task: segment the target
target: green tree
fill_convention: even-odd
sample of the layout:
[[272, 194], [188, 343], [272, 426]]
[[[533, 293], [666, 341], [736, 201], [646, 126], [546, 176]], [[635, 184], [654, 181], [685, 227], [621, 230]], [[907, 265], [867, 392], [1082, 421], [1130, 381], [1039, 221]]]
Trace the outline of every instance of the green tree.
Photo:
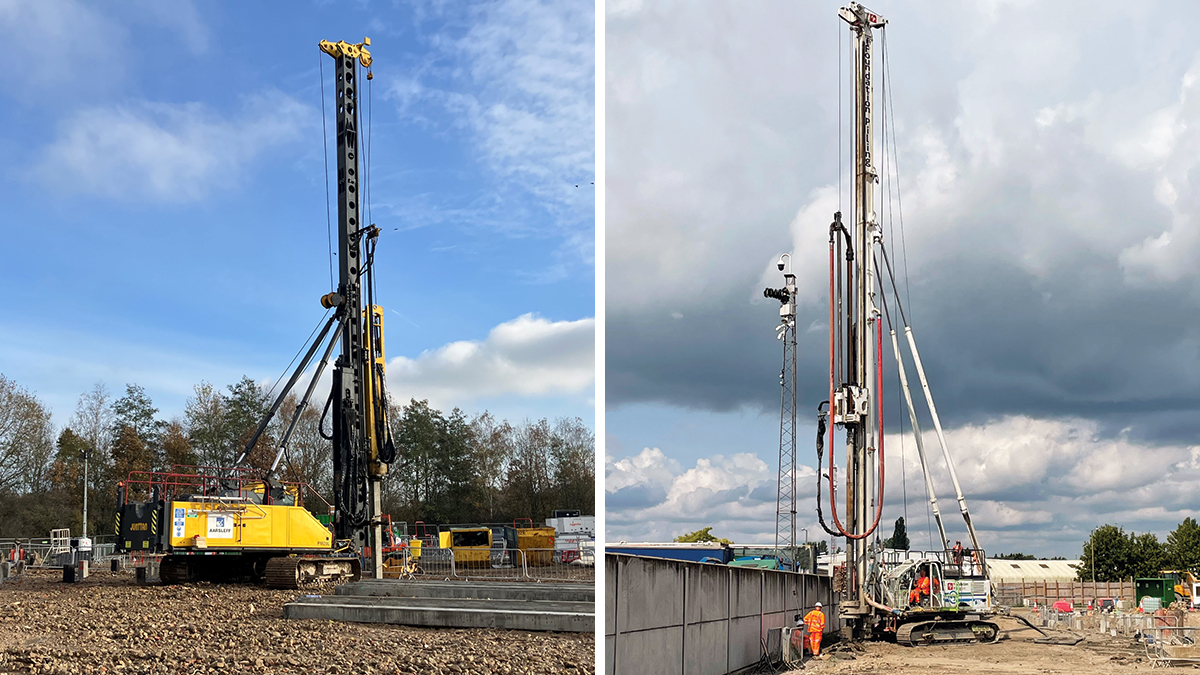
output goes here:
[[1080, 565], [1077, 571], [1077, 577], [1081, 580], [1090, 580], [1094, 577], [1096, 581], [1118, 581], [1129, 578], [1133, 568], [1131, 554], [1131, 540], [1120, 527], [1106, 524], [1095, 529], [1084, 546]]
[[437, 423], [437, 442], [434, 447], [433, 469], [437, 477], [438, 490], [430, 496], [429, 506], [439, 519], [445, 522], [468, 522], [477, 518], [477, 511], [471, 504], [476, 501], [472, 492], [475, 484], [470, 449], [474, 442], [472, 429], [464, 413], [456, 407], [448, 416], [441, 416]]
[[[73, 531], [80, 531], [82, 524], [82, 509], [84, 474], [84, 453], [90, 449], [90, 444], [68, 427], [59, 434], [56, 444], [55, 456], [49, 472], [49, 489], [55, 495], [54, 500], [62, 506], [64, 510], [62, 523]], [[94, 483], [93, 474], [89, 471], [89, 483]], [[96, 496], [93, 491], [88, 497]]]
[[496, 521], [499, 497], [507, 464], [512, 454], [514, 429], [506, 420], [498, 420], [486, 411], [472, 419], [474, 444], [472, 448], [472, 463], [475, 468], [477, 485], [475, 493], [479, 499], [478, 507], [482, 517], [490, 521]]
[[[223, 429], [225, 433], [224, 442], [227, 449], [221, 466], [229, 466], [240, 456], [270, 407], [270, 401], [267, 393], [254, 380], [244, 375], [238, 382], [227, 387], [229, 392], [224, 401]], [[275, 455], [275, 446], [269, 433], [264, 433], [257, 441], [248, 459], [249, 464], [260, 469], [268, 469]]]
[[162, 453], [160, 434], [165, 423], [155, 418], [159, 410], [154, 407], [151, 400], [146, 394], [144, 388], [135, 384], [126, 384], [126, 395], [112, 403], [112, 410], [114, 418], [113, 429], [115, 439], [124, 427], [130, 427], [137, 436], [150, 451], [154, 458], [154, 466], [161, 467], [164, 460]]
[[108, 459], [114, 434], [111, 397], [104, 383], [96, 383], [93, 388], [80, 396], [76, 410], [70, 422], [70, 427], [89, 444], [93, 451], [92, 455], [93, 461], [100, 463], [100, 468], [105, 468], [104, 462]]
[[1168, 536], [1166, 544], [1166, 560], [1173, 569], [1190, 571], [1194, 574], [1200, 571], [1200, 526], [1195, 519], [1187, 516]]
[[192, 447], [182, 422], [178, 419], [174, 419], [164, 425], [161, 436], [161, 447], [163, 455], [162, 468], [169, 469], [178, 465], [189, 466], [197, 464], [197, 457]]
[[561, 418], [555, 425], [552, 433], [550, 450], [553, 467], [553, 482], [557, 489], [556, 503], [554, 508], [577, 509], [586, 514], [593, 514], [595, 510], [595, 435], [579, 418]]
[[118, 433], [111, 447], [113, 482], [126, 480], [131, 472], [143, 472], [153, 470], [154, 458], [152, 450], [143, 442], [132, 426], [124, 426]]
[[443, 422], [443, 416], [425, 400], [418, 401], [414, 399], [410, 401], [394, 419], [398, 419], [398, 429], [394, 430], [398, 453], [401, 459], [398, 474], [400, 478], [399, 503], [396, 513], [409, 521], [438, 522], [438, 515], [431, 510], [430, 503], [442, 492], [443, 482], [435, 468], [440, 432]]
[[1126, 576], [1136, 578], [1157, 577], [1163, 569], [1166, 559], [1166, 549], [1154, 533], [1146, 533], [1139, 535], [1130, 532], [1130, 553], [1131, 567], [1127, 572]]
[[[328, 514], [329, 506], [321, 500], [332, 500], [332, 442], [322, 437], [318, 428], [322, 409], [310, 402], [304, 409], [288, 442], [278, 474], [286, 481], [304, 483], [317, 492], [321, 498], [306, 492], [302, 504], [315, 514]], [[276, 430], [274, 435], [280, 438], [295, 414], [298, 401], [294, 395], [289, 394], [284, 400], [275, 419]], [[385, 512], [392, 513], [386, 509], [392, 505], [385, 501]], [[394, 478], [395, 473], [388, 473], [387, 477]], [[385, 488], [391, 483], [385, 480]]]
[[36, 396], [13, 381], [0, 374], [0, 493], [26, 493], [44, 490], [54, 449], [54, 434], [49, 411]]
[[680, 535], [674, 538], [674, 542], [689, 543], [694, 543], [713, 542], [725, 544], [733, 544], [734, 542], [728, 539], [723, 538], [719, 538], [711, 534], [712, 527], [708, 526], [696, 531]]
[[225, 445], [226, 434], [224, 429], [225, 413], [225, 401], [221, 392], [208, 382], [202, 381], [193, 388], [194, 395], [187, 400], [185, 408], [185, 418], [189, 443], [196, 455], [199, 464], [210, 466], [222, 466], [227, 452]]
[[553, 476], [553, 462], [551, 450], [553, 443], [553, 431], [545, 418], [535, 422], [526, 421], [517, 428], [514, 437], [514, 452], [508, 466], [505, 478], [504, 501], [508, 513], [513, 517], [527, 517], [539, 522], [550, 516], [556, 506], [557, 496], [554, 489]]
[[905, 521], [903, 517], [899, 517], [895, 522], [894, 529], [892, 536], [884, 540], [883, 545], [886, 548], [902, 550], [910, 550], [910, 541], [907, 534]]

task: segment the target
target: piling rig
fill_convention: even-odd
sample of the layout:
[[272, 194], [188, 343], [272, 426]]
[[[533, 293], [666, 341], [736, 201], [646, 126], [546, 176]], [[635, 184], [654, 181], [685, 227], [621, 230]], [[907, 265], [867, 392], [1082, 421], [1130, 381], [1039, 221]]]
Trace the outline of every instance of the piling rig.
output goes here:
[[[161, 554], [160, 578], [166, 583], [205, 579], [221, 581], [237, 577], [265, 580], [269, 586], [295, 588], [306, 582], [324, 579], [358, 579], [364, 558], [373, 577], [382, 577], [383, 539], [380, 484], [396, 454], [387, 419], [388, 405], [384, 371], [383, 310], [374, 303], [373, 261], [379, 228], [361, 222], [360, 158], [359, 66], [369, 70], [372, 60], [367, 37], [361, 44], [321, 41], [318, 48], [335, 60], [335, 73], [339, 280], [336, 290], [321, 297], [320, 303], [331, 314], [231, 467], [176, 467], [164, 472], [132, 472], [120, 486], [116, 530], [119, 550]], [[332, 371], [332, 387], [321, 418], [321, 432], [333, 445], [333, 503], [326, 503], [331, 523], [327, 526], [302, 506], [307, 486], [279, 482], [273, 477], [287, 450], [290, 438], [310, 400], [336, 346], [341, 346]], [[323, 345], [324, 351], [279, 443], [270, 468], [256, 471], [246, 463], [277, 412]], [[331, 417], [332, 434], [325, 435], [325, 417]]]
[[[839, 210], [829, 228], [829, 398], [817, 407], [817, 518], [828, 535], [845, 538], [846, 560], [835, 572], [834, 589], [840, 591], [839, 613], [845, 638], [890, 637], [905, 645], [953, 642], [990, 642], [999, 638], [999, 627], [988, 619], [993, 613], [989, 572], [949, 452], [912, 332], [898, 292], [876, 208], [876, 186], [880, 174], [875, 163], [875, 110], [872, 57], [875, 30], [883, 32], [887, 20], [856, 2], [840, 9], [838, 16], [848, 24], [853, 38], [853, 179], [850, 222], [844, 222]], [[940, 541], [937, 551], [885, 551], [879, 540], [878, 528], [883, 508], [885, 469], [883, 406], [884, 321], [889, 330], [930, 503], [937, 520]], [[940, 514], [886, 294], [888, 280], [892, 293], [971, 542], [970, 549], [951, 549]], [[839, 513], [835, 490], [835, 448], [839, 426], [844, 431], [844, 511]], [[827, 488], [831, 525], [824, 519], [822, 489]], [[828, 468], [821, 469], [827, 444]]]

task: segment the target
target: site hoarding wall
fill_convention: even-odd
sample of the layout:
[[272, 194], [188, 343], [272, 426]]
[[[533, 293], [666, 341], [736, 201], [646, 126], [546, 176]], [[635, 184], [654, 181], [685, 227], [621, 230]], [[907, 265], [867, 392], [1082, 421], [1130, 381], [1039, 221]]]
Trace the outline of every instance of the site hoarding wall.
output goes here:
[[605, 553], [605, 659], [607, 675], [722, 675], [751, 666], [759, 660], [768, 630], [793, 625], [793, 615], [807, 613], [817, 601], [822, 603], [827, 619], [826, 634], [841, 629], [830, 577], [807, 574]]

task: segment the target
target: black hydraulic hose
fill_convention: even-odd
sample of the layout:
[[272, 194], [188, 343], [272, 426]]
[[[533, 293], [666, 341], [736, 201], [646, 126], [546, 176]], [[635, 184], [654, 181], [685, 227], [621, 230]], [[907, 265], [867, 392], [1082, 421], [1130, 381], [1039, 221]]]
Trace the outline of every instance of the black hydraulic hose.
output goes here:
[[362, 527], [370, 521], [369, 514], [364, 512], [369, 506], [368, 480], [365, 463], [360, 453], [355, 452], [351, 444], [354, 436], [354, 428], [351, 413], [352, 407], [344, 403], [342, 407], [342, 447], [351, 450], [347, 453], [348, 466], [344, 467], [343, 488], [346, 495], [355, 494], [356, 498], [348, 501], [351, 507], [345, 515], [348, 522], [352, 527]]
[[334, 437], [332, 431], [327, 435], [324, 429], [324, 424], [327, 417], [336, 393], [332, 388], [324, 408], [318, 427], [319, 434], [323, 439], [332, 441]]
[[818, 405], [818, 415], [816, 440], [817, 458], [817, 482], [816, 505], [819, 524], [828, 535], [835, 537], [842, 535], [828, 526], [823, 518], [821, 492], [821, 486], [822, 480], [820, 468], [821, 468], [824, 450], [824, 436], [827, 429], [827, 422], [828, 412], [820, 409], [828, 405], [830, 401], [825, 401]]

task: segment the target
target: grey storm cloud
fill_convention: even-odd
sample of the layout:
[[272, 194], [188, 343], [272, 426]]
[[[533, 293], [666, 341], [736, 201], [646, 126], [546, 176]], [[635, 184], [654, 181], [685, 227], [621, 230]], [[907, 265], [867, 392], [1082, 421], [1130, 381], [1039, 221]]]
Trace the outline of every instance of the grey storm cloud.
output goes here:
[[[907, 262], [911, 316], [944, 421], [953, 426], [1009, 414], [1095, 418], [1110, 435], [1124, 429], [1151, 442], [1183, 441], [1200, 431], [1200, 328], [1195, 256], [1200, 248], [1200, 175], [1200, 60], [1186, 32], [1160, 26], [1154, 6], [971, 4], [936, 11], [928, 5], [873, 3], [872, 8], [889, 17], [890, 70], [906, 233], [901, 243], [893, 217], [889, 246], [898, 267]], [[826, 376], [826, 228], [837, 205], [838, 31], [847, 32], [830, 6], [716, 4], [703, 13], [669, 1], [648, 6], [626, 3], [609, 12], [607, 46], [607, 385], [609, 406], [655, 401], [712, 412], [777, 405], [778, 344], [773, 337], [776, 304], [758, 297], [764, 284], [779, 285], [771, 263], [780, 252], [793, 251], [801, 284], [801, 401], [820, 402]], [[1174, 7], [1173, 13], [1200, 13], [1200, 8]]]

